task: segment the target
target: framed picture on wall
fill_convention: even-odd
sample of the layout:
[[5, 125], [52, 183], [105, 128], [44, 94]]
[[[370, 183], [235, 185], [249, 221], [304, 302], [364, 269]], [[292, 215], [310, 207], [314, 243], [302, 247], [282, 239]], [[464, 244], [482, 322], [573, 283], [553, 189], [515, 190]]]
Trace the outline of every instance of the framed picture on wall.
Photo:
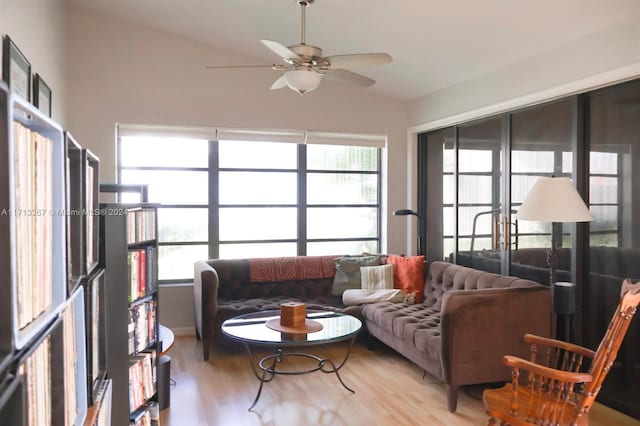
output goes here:
[[29, 102], [31, 99], [31, 65], [8, 35], [5, 35], [3, 45], [3, 77], [11, 91], [21, 96]]
[[46, 114], [51, 118], [52, 112], [52, 92], [50, 88], [38, 73], [36, 73], [34, 78], [33, 89], [33, 103], [38, 109]]

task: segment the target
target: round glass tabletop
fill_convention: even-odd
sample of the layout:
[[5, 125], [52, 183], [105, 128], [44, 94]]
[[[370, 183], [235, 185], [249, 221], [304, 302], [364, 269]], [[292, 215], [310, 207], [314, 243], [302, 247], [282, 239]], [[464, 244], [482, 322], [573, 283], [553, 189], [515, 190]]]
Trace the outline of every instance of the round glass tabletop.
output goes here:
[[274, 330], [266, 326], [266, 321], [280, 317], [280, 310], [270, 310], [236, 316], [223, 322], [222, 327], [222, 332], [234, 340], [253, 344], [275, 346], [295, 346], [316, 345], [346, 340], [352, 337], [360, 331], [362, 324], [360, 320], [351, 315], [327, 311], [313, 310], [307, 310], [307, 318], [318, 322], [323, 326], [321, 330], [309, 333], [286, 333]]

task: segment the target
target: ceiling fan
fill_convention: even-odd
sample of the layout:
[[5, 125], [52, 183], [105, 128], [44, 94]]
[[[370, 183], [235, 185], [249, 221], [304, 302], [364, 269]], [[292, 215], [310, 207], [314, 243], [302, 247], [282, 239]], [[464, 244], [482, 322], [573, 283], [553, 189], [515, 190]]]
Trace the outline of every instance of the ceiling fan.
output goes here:
[[306, 44], [305, 38], [306, 26], [306, 9], [315, 0], [295, 0], [301, 7], [301, 43], [287, 47], [275, 41], [269, 40], [260, 40], [265, 46], [282, 58], [285, 64], [259, 65], [221, 66], [208, 66], [207, 69], [250, 68], [268, 67], [278, 71], [284, 71], [283, 75], [271, 86], [272, 90], [288, 87], [302, 95], [317, 88], [323, 78], [341, 81], [364, 87], [373, 85], [375, 80], [348, 70], [352, 68], [383, 64], [392, 62], [391, 56], [385, 53], [350, 54], [322, 57], [322, 51], [319, 47]]

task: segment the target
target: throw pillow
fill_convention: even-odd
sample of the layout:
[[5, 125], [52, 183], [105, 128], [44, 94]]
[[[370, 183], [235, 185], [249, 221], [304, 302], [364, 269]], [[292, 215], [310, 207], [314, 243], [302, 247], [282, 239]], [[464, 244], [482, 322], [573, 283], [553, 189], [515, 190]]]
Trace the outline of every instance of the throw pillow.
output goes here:
[[407, 293], [411, 293], [415, 294], [414, 303], [421, 303], [424, 295], [424, 256], [400, 257], [402, 256], [387, 256], [387, 263], [394, 265], [394, 288], [401, 289]]
[[346, 289], [361, 289], [361, 277], [360, 266], [375, 266], [383, 264], [380, 256], [344, 256], [335, 259], [336, 272], [334, 278], [332, 289], [330, 294], [336, 296], [341, 296]]
[[394, 289], [394, 278], [393, 274], [394, 264], [384, 264], [386, 265], [374, 266], [364, 266], [360, 268], [361, 274], [361, 288], [365, 290]]
[[406, 302], [406, 295], [402, 290], [396, 289], [373, 290], [357, 289], [347, 289], [343, 294], [342, 298], [344, 306], [352, 306], [385, 301], [396, 303]]

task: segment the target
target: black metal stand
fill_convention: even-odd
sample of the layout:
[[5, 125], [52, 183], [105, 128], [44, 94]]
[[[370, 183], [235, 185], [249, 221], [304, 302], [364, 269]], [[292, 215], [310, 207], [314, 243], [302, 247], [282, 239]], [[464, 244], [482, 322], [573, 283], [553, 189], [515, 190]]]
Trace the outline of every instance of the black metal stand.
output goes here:
[[170, 369], [171, 357], [167, 355], [162, 355], [159, 360], [158, 371], [158, 389], [159, 409], [162, 410], [170, 406]]
[[[351, 339], [344, 357], [341, 362], [337, 365], [331, 360], [319, 357], [311, 354], [299, 352], [285, 352], [282, 347], [277, 348], [273, 354], [263, 357], [256, 364], [248, 344], [244, 343], [245, 348], [247, 352], [250, 364], [255, 376], [260, 382], [256, 396], [248, 411], [251, 411], [257, 403], [260, 397], [264, 383], [271, 382], [276, 375], [300, 375], [312, 373], [318, 371], [325, 373], [335, 373], [337, 378], [342, 386], [351, 393], [355, 393], [355, 391], [348, 387], [341, 378], [339, 371], [345, 364], [350, 354], [355, 339], [355, 335]], [[311, 359], [317, 361], [318, 365], [315, 367], [303, 370], [277, 370], [277, 365], [282, 363], [286, 357], [301, 357]]]
[[558, 255], [556, 249], [558, 236], [561, 235], [561, 224], [556, 222], [552, 222], [551, 246], [547, 253], [547, 262], [549, 267], [550, 277], [550, 287], [552, 302], [552, 311], [555, 316], [556, 328], [555, 339], [574, 343], [575, 335], [574, 319], [576, 310], [576, 298], [575, 284], [566, 282], [557, 282], [556, 277], [556, 272], [558, 264]]
[[551, 287], [552, 297], [552, 311], [556, 316], [556, 339], [566, 341], [571, 343], [575, 341], [575, 324], [574, 324], [576, 308], [576, 284], [565, 282], [554, 282]]

